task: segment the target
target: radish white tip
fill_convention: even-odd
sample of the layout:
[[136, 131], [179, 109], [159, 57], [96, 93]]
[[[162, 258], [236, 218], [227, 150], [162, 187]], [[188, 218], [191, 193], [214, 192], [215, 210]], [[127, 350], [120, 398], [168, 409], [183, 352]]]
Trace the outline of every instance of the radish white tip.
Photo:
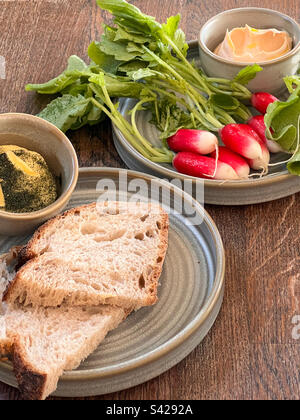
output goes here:
[[267, 145], [270, 152], [276, 154], [281, 152], [285, 152], [284, 151], [278, 143], [272, 140], [267, 140]]
[[251, 146], [249, 147], [248, 148], [247, 154], [251, 160], [262, 160], [263, 158], [263, 153], [262, 149], [261, 144], [255, 141], [256, 142], [252, 142]]

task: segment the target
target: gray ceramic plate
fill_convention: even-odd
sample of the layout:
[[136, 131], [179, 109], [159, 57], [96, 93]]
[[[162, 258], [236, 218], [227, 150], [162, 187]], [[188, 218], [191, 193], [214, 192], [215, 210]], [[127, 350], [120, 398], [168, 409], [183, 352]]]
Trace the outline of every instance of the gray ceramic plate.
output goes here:
[[[197, 178], [179, 174], [171, 165], [154, 163], [145, 158], [132, 147], [117, 128], [114, 126], [114, 142], [117, 150], [120, 156], [127, 166], [131, 169], [151, 174], [158, 177], [168, 179], [178, 179], [182, 181], [185, 179], [190, 179], [195, 184], [200, 182], [204, 183], [204, 199], [206, 203], [220, 205], [245, 205], [266, 202], [289, 196], [300, 191], [300, 178], [289, 174], [285, 165], [276, 166], [271, 168], [269, 175], [259, 179], [251, 179], [244, 181], [231, 181], [226, 183], [215, 180], [210, 180], [200, 181]], [[146, 112], [139, 112], [137, 115], [137, 125], [141, 133], [156, 146], [160, 146], [159, 133], [157, 129], [149, 123], [150, 117]], [[136, 102], [132, 99], [120, 99], [120, 111], [125, 117]], [[194, 60], [200, 67], [198, 47], [198, 42], [191, 42], [190, 47], [189, 58]], [[287, 155], [283, 153], [274, 155], [271, 160], [272, 163], [286, 161]], [[197, 189], [194, 184], [194, 191]]]
[[[159, 302], [153, 307], [144, 308], [132, 315], [117, 329], [111, 332], [100, 346], [76, 371], [66, 372], [60, 381], [55, 396], [75, 397], [106, 394], [138, 385], [168, 370], [188, 355], [204, 338], [212, 326], [218, 314], [223, 300], [225, 263], [222, 241], [215, 225], [210, 217], [197, 202], [187, 195], [182, 198], [179, 190], [167, 183], [164, 187], [170, 197], [170, 228], [169, 247], [159, 289]], [[149, 176], [129, 171], [122, 171], [115, 169], [91, 169], [80, 169], [79, 181], [68, 208], [95, 201], [104, 190], [104, 184], [114, 181], [120, 191], [119, 174], [126, 176], [129, 182], [133, 180], [142, 182], [149, 187], [152, 179], [153, 185], [160, 186], [162, 182], [154, 180]], [[16, 387], [16, 385], [10, 362], [0, 362], [0, 381]], [[24, 237], [9, 238], [0, 236], [0, 253], [4, 253], [13, 245], [25, 243], [28, 239]], [[195, 217], [204, 218], [200, 225], [190, 225], [190, 205]], [[182, 199], [185, 209], [181, 214], [175, 210]], [[100, 179], [103, 183], [96, 192], [96, 186]], [[121, 199], [124, 194], [129, 195], [123, 192], [117, 198]]]

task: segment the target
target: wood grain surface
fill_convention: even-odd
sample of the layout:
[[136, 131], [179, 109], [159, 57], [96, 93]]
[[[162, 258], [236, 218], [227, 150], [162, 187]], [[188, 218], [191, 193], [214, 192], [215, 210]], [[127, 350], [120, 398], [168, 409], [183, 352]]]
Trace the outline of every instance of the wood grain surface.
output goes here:
[[[94, 398], [119, 400], [136, 399], [176, 399], [180, 400], [221, 399], [289, 399], [298, 400], [300, 395], [300, 341], [293, 333], [295, 316], [300, 315], [300, 251], [299, 194], [291, 197], [267, 204], [232, 208], [206, 206], [209, 212], [215, 220], [224, 240], [227, 260], [226, 288], [224, 304], [217, 322], [205, 340], [185, 360], [161, 376], [137, 387], [113, 394]], [[67, 58], [73, 53], [85, 58], [89, 41], [100, 38], [102, 22], [110, 18], [96, 6], [95, 0], [32, 0], [14, 1], [0, 1], [0, 55], [6, 59], [6, 80], [0, 80], [0, 112], [16, 112], [37, 113], [47, 102], [48, 98], [26, 93], [23, 86], [28, 82], [44, 82], [55, 76], [65, 68]], [[134, 0], [133, 3], [147, 13], [156, 16], [160, 22], [179, 12], [182, 16], [182, 28], [186, 31], [188, 39], [194, 39], [203, 23], [209, 18], [225, 9], [247, 6], [256, 6], [272, 8], [287, 13], [300, 21], [300, 0]], [[68, 134], [78, 154], [81, 166], [101, 166], [124, 167], [113, 145], [110, 124], [105, 122], [100, 126]], [[0, 382], [0, 400], [21, 399], [18, 391]]]

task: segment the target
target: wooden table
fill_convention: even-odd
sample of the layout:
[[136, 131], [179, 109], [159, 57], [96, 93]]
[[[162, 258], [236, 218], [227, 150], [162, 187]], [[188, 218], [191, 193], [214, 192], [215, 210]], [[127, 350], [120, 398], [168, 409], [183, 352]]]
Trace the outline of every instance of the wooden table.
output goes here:
[[[300, 399], [300, 339], [293, 338], [293, 318], [300, 314], [300, 251], [299, 194], [272, 203], [243, 207], [226, 207], [206, 206], [209, 212], [217, 223], [225, 244], [227, 261], [226, 290], [223, 308], [215, 325], [205, 340], [181, 363], [161, 376], [137, 387], [110, 395], [103, 396], [96, 399], [246, 399]], [[6, 80], [0, 80], [0, 112], [15, 112], [37, 113], [48, 99], [24, 92], [24, 85], [28, 82], [44, 82], [55, 76], [65, 68], [67, 58], [74, 53], [84, 58], [90, 41], [99, 38], [102, 22], [109, 17], [100, 11], [94, 0], [32, 0], [14, 1], [0, 1], [0, 55], [6, 59]], [[180, 12], [182, 16], [182, 28], [186, 31], [188, 39], [196, 38], [200, 26], [209, 18], [223, 10], [239, 6], [256, 6], [273, 8], [287, 13], [300, 20], [300, 0], [134, 0], [134, 4], [163, 21], [168, 16]], [[124, 167], [113, 145], [110, 124], [105, 123], [91, 129], [82, 129], [69, 135], [77, 151], [81, 166], [103, 166]], [[0, 383], [0, 399], [20, 399], [18, 391]]]

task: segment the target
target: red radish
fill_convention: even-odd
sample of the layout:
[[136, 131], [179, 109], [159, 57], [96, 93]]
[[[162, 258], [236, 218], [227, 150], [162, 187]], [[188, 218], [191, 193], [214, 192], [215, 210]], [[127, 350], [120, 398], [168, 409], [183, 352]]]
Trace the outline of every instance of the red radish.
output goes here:
[[248, 124], [257, 132], [260, 137], [267, 145], [268, 148], [270, 152], [275, 153], [282, 152], [283, 150], [279, 145], [277, 142], [270, 140], [267, 139], [265, 134], [266, 130], [266, 128], [263, 115], [258, 115], [260, 116], [255, 116], [248, 121]]
[[263, 115], [258, 115], [260, 116], [255, 116], [251, 118], [248, 122], [248, 123], [257, 133], [264, 142], [266, 145], [267, 143], [267, 141], [265, 133], [266, 132], [266, 128]]
[[268, 93], [264, 92], [258, 92], [253, 94], [251, 100], [252, 106], [262, 114], [266, 114], [268, 106], [276, 101], [278, 101], [278, 98]]
[[223, 142], [228, 148], [245, 158], [253, 160], [262, 159], [263, 155], [261, 144], [263, 143], [256, 131], [252, 129], [249, 125], [245, 124], [229, 124], [220, 130], [220, 135]]
[[224, 180], [238, 180], [239, 178], [237, 174], [231, 166], [219, 160], [216, 167], [216, 160], [210, 157], [202, 156], [198, 154], [189, 152], [179, 152], [175, 157], [173, 161], [173, 165], [177, 171], [186, 175], [202, 178]]
[[190, 129], [179, 129], [178, 132], [167, 140], [170, 149], [176, 152], [188, 152], [197, 153], [202, 155], [206, 155], [212, 152], [217, 149], [218, 145], [218, 141], [217, 137], [213, 134], [207, 131], [198, 130]]
[[261, 149], [262, 153], [260, 157], [252, 159], [248, 159], [248, 162], [251, 168], [255, 170], [263, 170], [266, 174], [268, 171], [268, 166], [270, 162], [270, 153], [267, 146], [266, 141], [266, 139], [262, 139], [257, 133], [257, 141], [259, 142]]
[[[238, 177], [242, 179], [245, 178], [249, 178], [248, 177], [250, 173], [250, 168], [246, 160], [239, 155], [233, 152], [229, 149], [225, 147], [219, 147], [219, 161], [226, 163], [232, 167], [235, 171], [237, 173]], [[214, 152], [210, 156], [216, 159], [218, 153]]]

